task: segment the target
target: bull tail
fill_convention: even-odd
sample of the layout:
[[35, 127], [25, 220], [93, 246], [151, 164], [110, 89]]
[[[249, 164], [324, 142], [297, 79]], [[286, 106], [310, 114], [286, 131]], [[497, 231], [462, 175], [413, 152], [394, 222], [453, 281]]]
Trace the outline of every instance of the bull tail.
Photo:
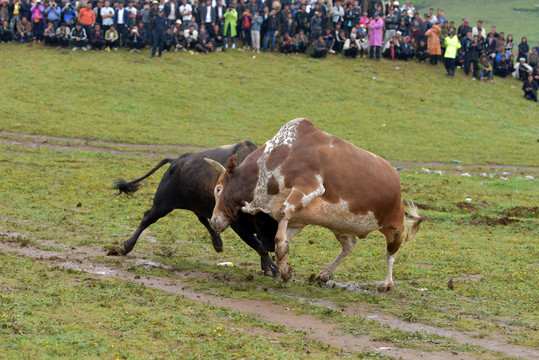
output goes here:
[[413, 202], [409, 201], [408, 204], [408, 210], [405, 214], [404, 231], [406, 234], [404, 238], [405, 239], [405, 243], [413, 239], [419, 230], [421, 223], [423, 219], [419, 214], [417, 208]]
[[158, 163], [153, 169], [143, 176], [139, 178], [129, 182], [122, 178], [116, 179], [114, 182], [113, 189], [118, 191], [118, 195], [126, 194], [127, 195], [131, 195], [138, 190], [140, 186], [139, 182], [145, 179], [150, 176], [162, 166], [168, 163], [172, 163], [175, 159], [171, 158], [165, 158]]

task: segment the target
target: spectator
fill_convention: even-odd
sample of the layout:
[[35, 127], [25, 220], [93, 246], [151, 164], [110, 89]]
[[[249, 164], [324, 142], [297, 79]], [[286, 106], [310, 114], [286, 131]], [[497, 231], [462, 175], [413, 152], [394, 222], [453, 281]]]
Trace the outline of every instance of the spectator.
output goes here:
[[88, 35], [91, 33], [93, 26], [95, 22], [95, 14], [92, 8], [92, 6], [91, 2], [87, 2], [85, 7], [81, 9], [79, 13], [78, 20], [82, 25], [82, 26], [85, 30], [86, 34]]
[[502, 54], [502, 55], [505, 54], [506, 41], [504, 32], [500, 32], [499, 36], [497, 39], [497, 45], [496, 52]]
[[447, 23], [448, 23], [448, 20], [446, 16], [445, 15], [445, 11], [441, 9], [438, 18], [438, 23], [442, 26]]
[[69, 3], [67, 1], [65, 6], [62, 10], [63, 20], [70, 29], [70, 31], [74, 28], [76, 21], [77, 17], [77, 13], [70, 1]]
[[169, 27], [175, 24], [177, 19], [181, 16], [178, 3], [174, 0], [170, 0], [164, 4], [164, 8], [165, 16], [167, 20], [167, 26]]
[[494, 75], [504, 78], [509, 74], [509, 67], [508, 62], [505, 56], [506, 55], [501, 55], [501, 59], [500, 60], [495, 62], [494, 71]]
[[379, 61], [380, 59], [380, 53], [382, 42], [384, 21], [380, 17], [378, 13], [374, 13], [374, 19], [369, 23], [370, 57], [372, 59], [374, 58], [374, 54], [376, 51], [376, 60]]
[[446, 49], [444, 55], [444, 61], [447, 72], [447, 75], [451, 78], [455, 77], [454, 76], [456, 64], [455, 61], [458, 49], [462, 47], [456, 36], [454, 31], [450, 31], [449, 36], [445, 38], [444, 43], [445, 41]]
[[150, 32], [147, 30], [150, 29], [150, 12], [151, 12], [149, 0], [146, 0], [140, 12], [140, 22], [144, 23], [145, 35], [145, 39], [148, 44], [150, 43]]
[[[206, 31], [205, 26], [201, 26], [200, 31], [198, 37], [198, 44], [196, 48], [199, 52], [206, 54], [210, 53], [213, 49], [213, 44], [210, 37], [209, 33]], [[225, 38], [224, 39], [226, 44], [227, 39]], [[235, 8], [234, 11], [236, 11]]]
[[114, 10], [110, 5], [110, 1], [106, 0], [105, 2], [105, 6], [101, 9], [102, 27], [104, 32], [108, 31], [110, 27], [110, 26], [114, 24], [115, 11]]
[[22, 43], [26, 41], [28, 42], [32, 40], [32, 27], [30, 23], [26, 17], [22, 17], [21, 20], [18, 25], [17, 30], [17, 36], [20, 43]]
[[430, 58], [430, 65], [437, 65], [438, 60], [441, 56], [441, 49], [440, 38], [441, 30], [440, 25], [436, 24], [426, 32], [428, 50]]
[[477, 76], [478, 63], [481, 52], [479, 42], [479, 38], [476, 34], [471, 40], [471, 32], [469, 32], [466, 37], [463, 41], [463, 45], [465, 53], [464, 71], [466, 76], [472, 71], [472, 80], [476, 80]]
[[20, 3], [20, 8], [21, 20], [22, 22], [22, 17], [26, 17], [30, 22], [32, 15], [31, 9], [32, 5], [30, 2], [30, 0], [22, 0]]
[[[296, 30], [295, 23], [292, 16], [292, 13], [288, 13], [281, 26], [281, 34], [285, 34], [288, 33], [292, 39], [296, 34]], [[336, 24], [335, 27], [339, 26], [340, 28], [340, 25]]]
[[174, 46], [175, 50], [173, 51], [177, 52], [178, 50], [187, 51], [186, 46], [187, 46], [187, 42], [184, 33], [184, 31], [185, 30], [181, 29], [175, 34], [174, 39]]
[[68, 28], [65, 22], [61, 23], [60, 27], [56, 30], [56, 34], [57, 44], [61, 47], [65, 47], [69, 46], [71, 32], [69, 26]]
[[[400, 58], [400, 54], [401, 48], [400, 46], [401, 40], [400, 36], [396, 36], [390, 40], [386, 45], [383, 50], [383, 54], [382, 52], [383, 57], [389, 59], [394, 60]], [[399, 34], [399, 32], [396, 33]]]
[[288, 34], [290, 33], [285, 33], [282, 39], [281, 46], [281, 51], [285, 54], [290, 54], [294, 53], [296, 49], [295, 44], [295, 40]]
[[[213, 1], [209, 0], [206, 0], [205, 4], [206, 5], [201, 8], [201, 23], [205, 24], [206, 28], [213, 28], [216, 22], [216, 12], [215, 8], [211, 5]], [[197, 34], [198, 36], [198, 32], [197, 30]]]
[[189, 29], [185, 35], [187, 44], [187, 48], [191, 50], [196, 50], [196, 47], [198, 43], [198, 32], [193, 25], [189, 25]]
[[486, 31], [482, 26], [482, 21], [480, 20], [478, 21], [477, 22], [477, 26], [472, 29], [472, 36], [477, 35], [480, 39], [481, 37], [483, 41], [486, 40]]
[[416, 43], [417, 42], [419, 38], [419, 34], [420, 30], [423, 25], [423, 21], [421, 19], [419, 15], [420, 14], [416, 12], [413, 16], [413, 18], [410, 24], [410, 38], [415, 39]]
[[539, 63], [532, 71], [532, 75], [535, 81], [539, 84]]
[[345, 41], [343, 48], [345, 56], [351, 58], [355, 58], [358, 56], [360, 49], [360, 45], [356, 38], [356, 34], [352, 33], [351, 33], [349, 38]]
[[[236, 49], [236, 39], [237, 31], [236, 33], [237, 26], [238, 14], [236, 10], [231, 3], [226, 11], [223, 16], [225, 20], [224, 21], [224, 27], [223, 34], [225, 38], [225, 49], [228, 45], [228, 38], [230, 35], [232, 44], [232, 49]], [[204, 44], [201, 45], [205, 46]]]
[[182, 4], [179, 8], [180, 13], [184, 27], [185, 30], [193, 16], [193, 11], [192, 6], [186, 1], [188, 0], [182, 0]]
[[480, 81], [483, 82], [485, 78], [488, 78], [489, 82], [493, 83], [493, 74], [492, 67], [485, 54], [483, 54], [479, 60], [478, 67], [480, 75]]
[[[302, 4], [299, 11], [296, 16], [296, 28], [299, 33], [299, 30], [303, 30], [305, 36], [306, 35], [307, 35], [309, 31], [310, 25], [310, 19], [308, 14], [306, 11], [306, 5]], [[350, 7], [352, 6], [351, 4]]]
[[327, 54], [327, 49], [324, 41], [322, 35], [321, 35], [315, 40], [314, 45], [314, 51], [312, 56], [315, 58], [322, 58], [326, 56]]
[[118, 3], [118, 8], [115, 10], [114, 23], [119, 36], [121, 39], [121, 45], [123, 48], [127, 48], [127, 25], [129, 21], [128, 13], [124, 7], [123, 0]]
[[429, 56], [429, 55], [426, 42], [424, 41], [426, 40], [420, 40], [419, 43], [416, 48], [416, 56], [419, 62], [421, 63], [425, 63]]
[[537, 47], [533, 47], [529, 56], [528, 63], [530, 66], [535, 67], [539, 62], [539, 55]]
[[275, 10], [272, 10], [268, 19], [267, 31], [266, 35], [264, 48], [263, 51], [265, 51], [268, 49], [270, 38], [271, 40], [272, 46], [271, 44], [271, 49], [272, 53], [274, 51], [275, 43], [276, 36], [278, 35], [278, 31], [279, 27], [278, 20], [275, 15]]
[[527, 38], [526, 37], [522, 37], [521, 41], [518, 45], [518, 58], [525, 58], [527, 62], [528, 60], [529, 50], [529, 46], [527, 42]]
[[513, 37], [510, 33], [507, 37], [505, 49], [505, 54], [508, 59], [513, 55], [513, 46], [514, 48], [513, 41]]
[[99, 24], [101, 28], [103, 21], [101, 14], [101, 10], [103, 7], [103, 0], [98, 0], [94, 2], [94, 5], [96, 5], [93, 9], [93, 10], [95, 17], [95, 24]]
[[79, 49], [80, 48], [85, 51], [87, 51], [86, 45], [88, 44], [88, 38], [86, 32], [84, 28], [80, 22], [78, 22], [73, 30], [72, 29], [71, 36], [71, 41], [70, 43], [73, 48], [72, 50], [75, 51]]
[[297, 35], [296, 36], [296, 44], [297, 52], [302, 53], [304, 53], [306, 50], [309, 42], [307, 37], [303, 29], [299, 29], [299, 31]]
[[[167, 26], [165, 31], [165, 35], [163, 49], [164, 52], [170, 52], [174, 44], [174, 34], [171, 27]], [[167, 22], [169, 21], [171, 20], [167, 20]]]
[[51, 1], [46, 7], [44, 11], [44, 15], [46, 16], [47, 20], [48, 21], [52, 21], [54, 29], [56, 30], [60, 24], [61, 10], [55, 1]]
[[119, 39], [119, 34], [117, 30], [116, 31], [116, 27], [113, 23], [105, 33], [105, 44], [109, 52], [111, 48], [115, 51], [119, 49], [120, 44]]
[[344, 20], [345, 11], [340, 0], [336, 0], [332, 9], [332, 22], [334, 25], [338, 24], [342, 24]]
[[404, 61], [407, 61], [413, 57], [412, 47], [411, 46], [410, 41], [413, 41], [409, 37], [405, 37], [401, 40], [403, 41], [400, 43], [400, 54], [399, 58]]
[[529, 75], [526, 81], [524, 81], [522, 89], [524, 92], [524, 96], [526, 99], [538, 102], [538, 98], [537, 93], [539, 86], [537, 82], [534, 79], [532, 75]]
[[134, 6], [134, 2], [133, 0], [129, 0], [128, 5], [126, 9], [128, 15], [127, 30], [130, 34], [131, 29], [135, 26], [136, 26], [136, 20], [138, 12], [136, 8]]
[[153, 41], [152, 46], [152, 51], [151, 58], [155, 57], [157, 49], [159, 48], [159, 52], [158, 54], [161, 58], [164, 47], [166, 26], [166, 21], [165, 14], [163, 9], [158, 9], [158, 15], [153, 19], [152, 26], [152, 37]]
[[6, 19], [2, 23], [2, 25], [0, 33], [0, 41], [1, 41], [5, 43], [12, 41], [14, 37], [14, 34], [13, 30]]
[[226, 40], [224, 36], [222, 30], [217, 23], [214, 27], [212, 42], [213, 42], [213, 48], [217, 50], [218, 51], [226, 51], [226, 46], [225, 48]]
[[388, 15], [386, 17], [385, 26], [386, 24], [386, 29], [383, 42], [383, 46], [385, 47], [385, 46], [390, 39], [394, 37], [397, 30], [398, 24], [398, 19], [394, 12], [394, 9], [390, 6]]
[[31, 13], [32, 29], [34, 43], [40, 43], [43, 38], [44, 28], [44, 9], [41, 3], [41, 0], [36, 0], [35, 4], [30, 8]]
[[44, 32], [44, 42], [46, 46], [55, 46], [57, 42], [56, 41], [56, 33], [54, 27], [54, 25], [52, 21], [47, 22], [47, 27]]
[[317, 37], [322, 35], [323, 29], [322, 12], [318, 11], [314, 11], [314, 15], [311, 17], [310, 24], [310, 36], [311, 40], [312, 40], [319, 38]]
[[14, 0], [14, 1], [11, 6], [11, 10], [12, 16], [10, 22], [11, 30], [12, 28], [14, 32], [18, 27], [19, 22], [20, 24], [21, 17], [20, 13], [21, 9], [20, 1], [18, 0]]
[[359, 56], [361, 56], [364, 58], [366, 58], [369, 52], [370, 45], [369, 44], [369, 40], [368, 42], [367, 37], [365, 34], [359, 33], [358, 37], [358, 41], [360, 46], [359, 52]]
[[130, 49], [130, 52], [141, 52], [141, 48], [142, 50], [146, 44], [146, 42], [145, 37], [142, 36], [139, 31], [138, 26], [135, 25], [131, 30], [127, 41], [128, 48]]
[[468, 19], [464, 19], [462, 20], [462, 24], [463, 25], [459, 26], [457, 34], [458, 34], [459, 40], [459, 41], [463, 42], [461, 41], [466, 37], [467, 31], [472, 32], [472, 28], [469, 25], [469, 21]]
[[260, 31], [262, 23], [262, 18], [259, 14], [259, 10], [254, 10], [251, 25], [251, 36], [253, 47], [253, 51], [259, 53], [260, 51]]
[[485, 48], [487, 56], [491, 56], [492, 57], [496, 54], [497, 44], [497, 40], [494, 35], [496, 35], [494, 33], [490, 32], [488, 35], [488, 37], [485, 43]]
[[346, 40], [346, 35], [344, 30], [340, 29], [340, 24], [336, 24], [335, 35], [335, 42], [333, 48], [333, 49], [336, 53], [340, 53], [343, 49], [344, 44]]
[[525, 81], [532, 72], [533, 68], [529, 65], [526, 63], [526, 59], [522, 57], [523, 58], [519, 58], [519, 63], [514, 66], [514, 71], [512, 74], [513, 77], [522, 81]]
[[101, 51], [102, 49], [105, 45], [105, 35], [101, 27], [101, 25], [96, 23], [93, 29], [91, 29], [90, 34], [90, 44], [93, 50], [97, 50]]

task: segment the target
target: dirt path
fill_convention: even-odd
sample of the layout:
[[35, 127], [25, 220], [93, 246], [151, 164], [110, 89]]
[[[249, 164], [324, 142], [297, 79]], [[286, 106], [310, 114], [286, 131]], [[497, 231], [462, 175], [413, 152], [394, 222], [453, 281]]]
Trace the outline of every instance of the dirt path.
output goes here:
[[[79, 150], [110, 153], [117, 155], [148, 155], [153, 154], [163, 156], [175, 157], [187, 150], [194, 150], [199, 151], [208, 149], [208, 148], [186, 145], [147, 145], [91, 140], [79, 138], [68, 138], [27, 134], [14, 132], [0, 131], [0, 143], [33, 148], [43, 147], [48, 148], [66, 150]], [[466, 164], [435, 162], [414, 162], [399, 160], [388, 159], [388, 161], [395, 165], [432, 167], [457, 168], [467, 169], [474, 168], [494, 169], [499, 170], [505, 169], [530, 174], [534, 174], [539, 173], [539, 167], [535, 166], [523, 166], [503, 164]], [[112, 146], [117, 148], [113, 149]]]
[[[283, 305], [262, 300], [242, 299], [229, 299], [190, 289], [190, 284], [181, 280], [181, 278], [191, 278], [204, 279], [213, 278], [219, 275], [186, 271], [174, 271], [180, 279], [155, 276], [141, 276], [110, 265], [94, 264], [95, 258], [106, 254], [105, 250], [99, 247], [77, 246], [66, 244], [59, 244], [49, 241], [32, 239], [40, 245], [52, 245], [65, 248], [65, 252], [44, 251], [32, 246], [30, 242], [20, 242], [0, 241], [0, 250], [15, 252], [19, 256], [49, 261], [52, 265], [84, 271], [99, 277], [119, 278], [141, 284], [177, 295], [182, 295], [192, 300], [204, 302], [220, 307], [226, 307], [232, 310], [255, 315], [268, 322], [305, 331], [309, 338], [352, 352], [367, 350], [378, 351], [397, 358], [410, 359], [481, 359], [483, 356], [473, 356], [469, 354], [454, 354], [450, 352], [436, 351], [429, 352], [400, 348], [389, 342], [383, 341], [375, 341], [367, 335], [355, 336], [338, 332], [337, 325], [324, 322], [312, 316], [295, 314]], [[417, 331], [429, 334], [434, 334], [453, 339], [458, 342], [481, 346], [489, 350], [529, 359], [539, 359], [537, 352], [532, 348], [507, 344], [493, 339], [477, 339], [455, 330], [438, 328], [418, 323], [409, 323], [390, 315], [374, 311], [364, 304], [356, 304], [343, 310], [330, 302], [311, 302], [307, 299], [296, 298], [301, 301], [309, 302], [315, 305], [382, 322], [392, 327], [408, 331]], [[134, 252], [122, 260], [137, 266], [171, 268], [144, 258], [141, 254]], [[0, 232], [0, 238], [26, 238], [23, 234]]]

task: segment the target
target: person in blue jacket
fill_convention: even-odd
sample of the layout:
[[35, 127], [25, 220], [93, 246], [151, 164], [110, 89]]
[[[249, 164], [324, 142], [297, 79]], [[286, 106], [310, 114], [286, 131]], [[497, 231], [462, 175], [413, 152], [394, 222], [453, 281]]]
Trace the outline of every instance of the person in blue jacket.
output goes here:
[[166, 23], [166, 19], [164, 15], [164, 11], [161, 7], [158, 12], [158, 16], [154, 17], [152, 21], [152, 36], [153, 40], [152, 47], [152, 53], [151, 58], [155, 57], [157, 47], [159, 47], [159, 51], [158, 56], [161, 58], [164, 47], [165, 37], [166, 27], [167, 29]]

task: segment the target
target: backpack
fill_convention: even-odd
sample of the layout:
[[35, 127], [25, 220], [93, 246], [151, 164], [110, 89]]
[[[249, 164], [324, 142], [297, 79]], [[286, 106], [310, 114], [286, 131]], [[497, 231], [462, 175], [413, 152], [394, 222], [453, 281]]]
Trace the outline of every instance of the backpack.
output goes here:
[[250, 18], [248, 16], [244, 16], [243, 19], [243, 23], [242, 27], [245, 29], [249, 29], [251, 26], [250, 22]]

